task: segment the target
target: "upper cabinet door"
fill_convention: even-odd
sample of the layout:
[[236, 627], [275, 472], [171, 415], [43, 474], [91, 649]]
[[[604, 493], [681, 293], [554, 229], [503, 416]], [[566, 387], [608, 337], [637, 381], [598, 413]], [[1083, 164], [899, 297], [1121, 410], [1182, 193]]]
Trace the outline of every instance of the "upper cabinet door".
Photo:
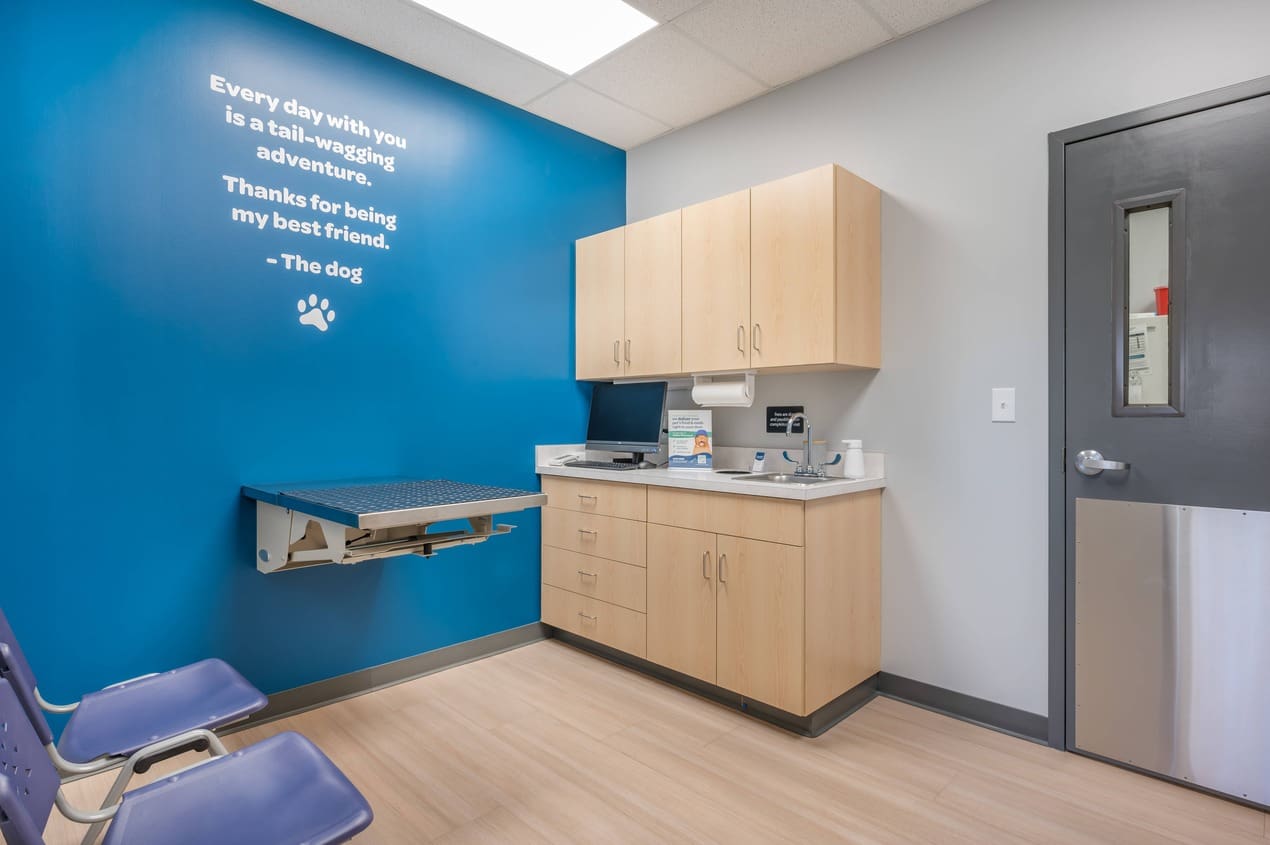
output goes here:
[[831, 165], [755, 187], [751, 191], [751, 362], [754, 367], [804, 366], [829, 364], [835, 361], [835, 168]]
[[683, 293], [683, 371], [694, 372], [744, 369], [750, 367], [750, 193], [749, 189], [683, 209], [682, 231]]
[[618, 228], [576, 241], [576, 377], [581, 380], [590, 379], [607, 380], [621, 377], [625, 371], [622, 349], [624, 337], [624, 309], [625, 237], [623, 228]]
[[682, 282], [681, 239], [681, 210], [675, 211], [626, 226], [625, 269], [625, 339], [622, 349], [626, 376], [671, 375], [682, 372], [681, 301]]

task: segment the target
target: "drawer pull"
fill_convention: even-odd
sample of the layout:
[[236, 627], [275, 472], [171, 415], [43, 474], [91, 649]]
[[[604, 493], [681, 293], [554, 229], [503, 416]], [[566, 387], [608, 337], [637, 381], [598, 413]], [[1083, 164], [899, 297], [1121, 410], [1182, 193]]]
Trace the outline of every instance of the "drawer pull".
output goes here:
[[598, 620], [598, 616], [591, 616], [579, 611], [578, 616], [585, 620], [589, 621], [594, 622]]
[[577, 494], [577, 497], [581, 500], [589, 500], [598, 503], [598, 497], [594, 495], [581, 494]]
[[589, 535], [593, 537], [598, 537], [598, 532], [592, 529], [588, 529], [578, 528], [578, 533], [582, 535]]
[[598, 574], [594, 572], [590, 572], [582, 569], [578, 569], [577, 574], [581, 577], [588, 577], [593, 578], [598, 580]]
[[710, 577], [710, 570], [709, 563], [710, 553], [707, 551], [703, 553], [702, 562], [702, 570], [703, 578], [708, 580]]
[[725, 553], [719, 557], [719, 583], [727, 583], [726, 574], [726, 566], [727, 558]]

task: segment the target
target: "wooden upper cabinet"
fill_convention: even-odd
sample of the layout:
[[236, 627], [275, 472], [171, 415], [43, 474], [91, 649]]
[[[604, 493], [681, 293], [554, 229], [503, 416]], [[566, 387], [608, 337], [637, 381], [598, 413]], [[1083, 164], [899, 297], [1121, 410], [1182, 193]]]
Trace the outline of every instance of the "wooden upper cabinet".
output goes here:
[[623, 352], [626, 376], [667, 375], [682, 373], [681, 347], [682, 343], [681, 297], [682, 287], [681, 245], [682, 231], [680, 209], [628, 225], [625, 237], [625, 336]]
[[834, 164], [812, 170], [577, 241], [577, 379], [599, 380], [744, 370], [880, 368], [881, 362], [881, 193], [875, 186]]
[[579, 380], [620, 378], [624, 371], [621, 346], [625, 335], [624, 314], [625, 229], [618, 228], [576, 241], [576, 309], [575, 320], [576, 342], [576, 376]]
[[795, 714], [805, 714], [804, 676], [804, 550], [799, 547], [719, 535], [717, 541], [717, 685]]
[[880, 367], [880, 192], [873, 186], [834, 164], [751, 188], [751, 366], [758, 368], [799, 367]]
[[749, 189], [683, 209], [682, 234], [683, 286], [683, 371], [694, 372], [744, 369], [750, 367], [750, 193]]

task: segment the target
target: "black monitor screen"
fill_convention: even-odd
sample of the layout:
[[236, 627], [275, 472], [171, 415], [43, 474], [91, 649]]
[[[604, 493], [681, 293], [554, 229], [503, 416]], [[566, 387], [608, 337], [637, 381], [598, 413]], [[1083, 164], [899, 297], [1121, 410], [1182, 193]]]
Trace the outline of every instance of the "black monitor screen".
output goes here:
[[664, 381], [628, 384], [598, 383], [594, 385], [586, 439], [588, 448], [616, 451], [653, 452], [657, 450], [660, 439], [667, 386]]

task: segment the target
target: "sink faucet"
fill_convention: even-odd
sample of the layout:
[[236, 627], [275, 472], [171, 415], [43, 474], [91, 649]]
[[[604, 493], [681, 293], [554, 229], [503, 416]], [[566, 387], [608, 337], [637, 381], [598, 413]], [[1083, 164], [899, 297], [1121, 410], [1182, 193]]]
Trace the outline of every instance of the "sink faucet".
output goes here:
[[802, 458], [802, 462], [795, 467], [795, 475], [821, 475], [824, 471], [818, 471], [812, 464], [812, 427], [809, 419], [806, 414], [800, 412], [792, 414], [787, 422], [786, 436], [792, 435], [794, 423], [799, 419], [803, 420], [805, 437], [804, 453]]

